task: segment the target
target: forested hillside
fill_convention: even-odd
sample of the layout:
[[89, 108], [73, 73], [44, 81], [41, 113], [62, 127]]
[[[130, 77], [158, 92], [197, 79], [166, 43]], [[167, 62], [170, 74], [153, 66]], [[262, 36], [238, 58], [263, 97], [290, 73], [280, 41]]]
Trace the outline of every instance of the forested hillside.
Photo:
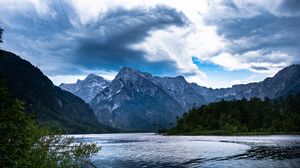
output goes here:
[[166, 130], [161, 129], [160, 131], [170, 134], [230, 134], [237, 133], [272, 132], [300, 132], [300, 94], [294, 96], [289, 96], [285, 98], [281, 98], [274, 100], [267, 99], [262, 100], [255, 98], [249, 100], [245, 99], [240, 100], [224, 101], [224, 100], [206, 105], [199, 108], [193, 108], [188, 113], [184, 113], [182, 117], [177, 119], [176, 127]]
[[25, 111], [38, 119], [39, 123], [43, 125], [51, 125], [51, 127], [58, 127], [63, 129], [67, 133], [93, 133], [112, 132], [117, 130], [101, 124], [97, 120], [91, 108], [82, 100], [78, 97], [68, 92], [63, 90], [56, 86], [36, 67], [29, 62], [10, 52], [0, 50], [1, 57], [0, 58], [0, 73], [3, 77], [4, 81], [3, 84], [5, 88], [7, 87], [8, 92], [13, 98], [17, 98], [25, 103]]

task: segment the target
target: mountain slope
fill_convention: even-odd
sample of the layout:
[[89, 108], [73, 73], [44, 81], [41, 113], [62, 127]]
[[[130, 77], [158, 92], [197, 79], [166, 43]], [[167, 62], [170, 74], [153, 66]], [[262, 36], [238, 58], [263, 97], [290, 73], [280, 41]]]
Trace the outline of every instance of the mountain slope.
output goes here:
[[77, 80], [77, 82], [73, 84], [65, 84], [63, 83], [59, 85], [59, 87], [74, 94], [79, 97], [83, 99], [87, 103], [91, 101], [91, 99], [95, 97], [97, 93], [98, 93], [108, 86], [110, 83], [110, 82], [101, 77], [94, 74], [90, 74], [83, 80]]
[[171, 77], [156, 77], [156, 76], [152, 78], [152, 81], [159, 86], [165, 91], [183, 107], [186, 111], [193, 107], [194, 106], [200, 106], [206, 103], [206, 101], [204, 97], [196, 92], [195, 91], [193, 87], [185, 80], [183, 76]]
[[279, 97], [283, 96], [284, 97], [290, 95], [294, 95], [300, 92], [300, 65], [292, 65], [285, 68], [280, 71], [273, 77], [267, 78], [261, 82], [245, 84], [238, 85], [234, 85], [230, 88], [213, 89], [200, 86], [192, 82], [191, 85], [198, 94], [203, 95], [208, 102], [215, 102], [223, 99], [227, 100], [240, 99], [244, 98], [249, 99], [255, 97], [262, 99], [266, 97], [273, 99]]
[[180, 116], [184, 110], [177, 101], [173, 99], [170, 95], [157, 85], [151, 81], [152, 75], [148, 73], [143, 73], [127, 68], [122, 68], [116, 77], [109, 86], [99, 93], [90, 103], [90, 104], [99, 120], [104, 123], [119, 128], [130, 130], [155, 130], [159, 124], [160, 126], [166, 127], [176, 121], [176, 116]]
[[0, 71], [4, 77], [5, 83], [9, 91], [12, 96], [26, 102], [26, 111], [36, 116], [39, 122], [43, 124], [46, 123], [54, 123], [63, 127], [68, 133], [91, 133], [113, 131], [112, 128], [99, 124], [93, 112], [88, 105], [78, 97], [53, 85], [53, 83], [36, 67], [12, 53], [1, 50], [0, 51], [4, 56], [0, 58]]

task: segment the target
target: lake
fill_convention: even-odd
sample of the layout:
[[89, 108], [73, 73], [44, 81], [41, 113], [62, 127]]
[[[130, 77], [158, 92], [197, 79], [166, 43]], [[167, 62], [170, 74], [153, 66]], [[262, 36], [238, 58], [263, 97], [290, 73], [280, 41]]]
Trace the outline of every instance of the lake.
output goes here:
[[231, 167], [243, 168], [252, 167], [264, 167], [262, 168], [276, 167], [280, 168], [287, 167], [300, 167], [300, 136], [296, 135], [253, 136], [163, 136], [150, 133], [130, 133], [126, 134], [102, 134], [74, 135], [78, 140], [84, 142], [94, 142], [102, 147], [101, 151], [92, 158], [97, 167], [114, 168], [146, 168], [150, 167], [163, 168], [210, 167], [216, 168]]

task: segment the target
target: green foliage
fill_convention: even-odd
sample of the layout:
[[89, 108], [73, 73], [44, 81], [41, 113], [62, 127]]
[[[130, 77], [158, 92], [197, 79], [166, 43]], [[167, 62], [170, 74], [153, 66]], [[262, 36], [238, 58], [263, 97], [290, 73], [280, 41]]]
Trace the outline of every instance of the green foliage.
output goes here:
[[264, 101], [257, 98], [255, 98], [248, 100], [244, 99], [240, 100], [224, 101], [224, 100], [197, 108], [191, 109], [188, 113], [184, 113], [182, 117], [177, 120], [177, 125], [173, 128], [160, 130], [160, 133], [176, 134], [197, 133], [205, 133], [213, 131], [217, 131], [218, 133], [231, 134], [240, 133], [263, 132], [300, 132], [300, 94], [297, 95], [273, 100], [269, 100], [267, 97]]
[[47, 129], [39, 125], [34, 118], [30, 117], [30, 115], [25, 113], [24, 103], [16, 99], [11, 98], [6, 90], [3, 86], [3, 79], [0, 75], [0, 131], [1, 135], [0, 142], [0, 168], [49, 168], [84, 167], [90, 165], [90, 156], [98, 152], [101, 149], [94, 144], [78, 143], [73, 137], [58, 135], [54, 135]]
[[62, 90], [56, 86], [37, 68], [27, 61], [22, 59], [14, 54], [0, 49], [0, 54], [3, 55], [0, 59], [0, 73], [2, 73], [5, 78], [4, 82], [11, 96], [25, 102], [25, 111], [30, 114], [36, 117], [39, 122], [39, 124], [46, 125], [50, 124], [62, 128], [64, 133], [94, 133], [113, 132], [117, 130], [99, 123], [94, 113], [87, 103], [78, 97], [66, 91]]
[[37, 143], [33, 144], [33, 147], [29, 151], [26, 160], [28, 161], [27, 164], [28, 167], [39, 168], [61, 168], [70, 167], [74, 168], [79, 167], [84, 167], [92, 164], [90, 160], [90, 156], [95, 153], [96, 153], [101, 149], [94, 144], [95, 143], [89, 144], [81, 143], [77, 143], [73, 137], [64, 136], [56, 135], [49, 136], [45, 136], [41, 137]]

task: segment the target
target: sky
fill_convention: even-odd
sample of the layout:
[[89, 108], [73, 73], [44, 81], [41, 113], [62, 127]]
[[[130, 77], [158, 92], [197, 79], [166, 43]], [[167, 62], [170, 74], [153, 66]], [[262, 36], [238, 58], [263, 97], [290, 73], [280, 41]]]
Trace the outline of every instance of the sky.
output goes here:
[[142, 71], [149, 72], [157, 76], [184, 76], [188, 82], [194, 82], [200, 85], [214, 88], [229, 87], [233, 85], [260, 81], [275, 74], [281, 69], [292, 64], [300, 64], [300, 0], [156, 0], [17, 0], [0, 0], [0, 25], [4, 30], [2, 48], [15, 53], [39, 68], [57, 85], [61, 83], [72, 83], [84, 78], [90, 73], [100, 75], [111, 81], [122, 67], [128, 67]]

